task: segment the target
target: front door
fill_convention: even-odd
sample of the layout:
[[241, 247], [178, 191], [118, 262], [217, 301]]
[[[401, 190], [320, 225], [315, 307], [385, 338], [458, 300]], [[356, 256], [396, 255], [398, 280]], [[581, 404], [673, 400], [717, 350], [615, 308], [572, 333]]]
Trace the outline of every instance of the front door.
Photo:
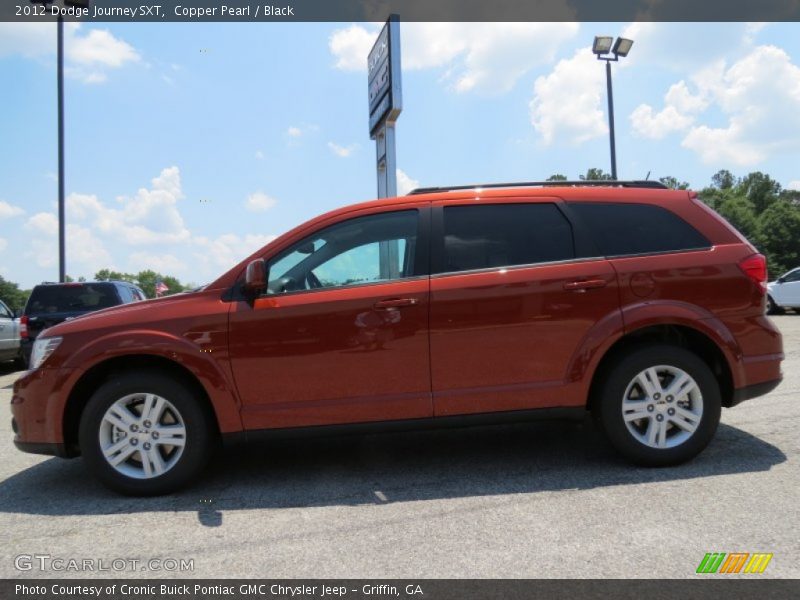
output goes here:
[[242, 415], [246, 430], [432, 417], [428, 332], [429, 278], [427, 272], [427, 252], [426, 207], [361, 215], [329, 225], [303, 239], [268, 260], [269, 289], [257, 299], [237, 301], [230, 312], [230, 348], [232, 368], [242, 403]]
[[441, 208], [435, 207], [434, 239], [441, 243], [434, 252], [436, 272], [431, 277], [431, 349], [434, 404], [436, 416], [582, 405], [587, 400], [577, 384], [569, 380], [569, 369], [592, 326], [606, 318], [619, 319], [619, 304], [616, 274], [605, 258], [577, 259], [571, 225], [559, 208], [557, 199], [540, 198], [530, 202], [493, 200], [469, 205], [446, 204]]

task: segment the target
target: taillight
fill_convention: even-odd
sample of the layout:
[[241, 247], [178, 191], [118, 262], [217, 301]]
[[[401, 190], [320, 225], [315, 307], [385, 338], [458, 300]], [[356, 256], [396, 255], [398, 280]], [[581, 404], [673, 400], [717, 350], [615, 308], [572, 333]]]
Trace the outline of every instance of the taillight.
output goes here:
[[754, 254], [742, 260], [739, 265], [743, 272], [758, 285], [762, 293], [766, 293], [767, 289], [767, 285], [768, 275], [766, 258], [761, 254]]
[[26, 314], [20, 318], [19, 331], [21, 338], [26, 339], [29, 337], [28, 332], [28, 322], [29, 318]]

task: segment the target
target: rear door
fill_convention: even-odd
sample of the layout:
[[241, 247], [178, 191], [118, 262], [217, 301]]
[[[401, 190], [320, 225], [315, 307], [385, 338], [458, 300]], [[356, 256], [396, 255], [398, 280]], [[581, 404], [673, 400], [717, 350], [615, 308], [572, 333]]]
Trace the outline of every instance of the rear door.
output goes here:
[[576, 386], [569, 386], [568, 368], [587, 333], [599, 320], [619, 312], [617, 281], [612, 267], [604, 258], [579, 258], [588, 256], [556, 198], [514, 199], [461, 204], [450, 201], [434, 204], [434, 273], [431, 279], [431, 353], [434, 405], [436, 416], [576, 405], [586, 403]]

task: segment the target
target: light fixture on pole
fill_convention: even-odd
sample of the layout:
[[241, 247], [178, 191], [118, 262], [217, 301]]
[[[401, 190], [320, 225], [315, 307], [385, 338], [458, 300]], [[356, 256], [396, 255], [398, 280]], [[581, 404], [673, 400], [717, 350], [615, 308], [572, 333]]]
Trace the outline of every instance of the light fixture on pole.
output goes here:
[[596, 56], [598, 60], [602, 60], [606, 62], [606, 71], [608, 106], [608, 115], [610, 135], [611, 169], [612, 179], [617, 180], [617, 174], [614, 118], [613, 95], [611, 69], [610, 63], [618, 61], [620, 57], [626, 57], [630, 51], [633, 44], [632, 40], [625, 38], [617, 38], [615, 42], [612, 36], [595, 36], [593, 44], [592, 51]]
[[[64, 47], [64, 20], [60, 11], [57, 18], [57, 95], [58, 115], [57, 119], [58, 139], [58, 214], [59, 228], [58, 232], [59, 246], [59, 282], [66, 282], [65, 247], [65, 183], [64, 160], [64, 83], [63, 79]], [[63, 0], [64, 6], [70, 6], [78, 8], [88, 8], [91, 0]], [[34, 4], [48, 5], [53, 4], [54, 0], [29, 0]]]

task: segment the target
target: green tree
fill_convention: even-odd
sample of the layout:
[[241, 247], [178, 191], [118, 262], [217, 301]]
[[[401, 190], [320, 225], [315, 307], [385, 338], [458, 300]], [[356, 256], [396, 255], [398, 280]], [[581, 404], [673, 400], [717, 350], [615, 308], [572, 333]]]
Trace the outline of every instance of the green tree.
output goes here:
[[666, 176], [661, 178], [658, 180], [669, 188], [675, 190], [685, 190], [689, 188], [689, 183], [684, 181], [684, 182], [679, 181], [678, 179], [672, 176]]
[[724, 169], [717, 172], [712, 178], [713, 186], [721, 190], [732, 189], [737, 181], [730, 171]]
[[777, 200], [781, 190], [780, 184], [767, 175], [761, 172], [752, 172], [742, 179], [736, 187], [738, 193], [747, 197], [753, 204], [757, 213], [760, 214], [766, 210], [769, 206]]
[[581, 175], [579, 176], [581, 180], [593, 181], [594, 180], [612, 180], [613, 178], [611, 174], [605, 173], [602, 169], [596, 168], [589, 168], [585, 175]]
[[766, 254], [770, 272], [774, 275], [779, 275], [792, 268], [800, 266], [800, 209], [785, 200], [776, 200], [758, 216], [758, 237], [760, 250]]
[[549, 177], [548, 177], [546, 181], [567, 181], [567, 177], [565, 175], [561, 174], [554, 174]]
[[735, 195], [728, 195], [714, 208], [748, 239], [753, 242], [757, 242], [758, 230], [758, 222], [755, 208], [750, 200], [743, 196]]
[[148, 298], [155, 298], [155, 284], [160, 280], [168, 287], [168, 291], [162, 295], [169, 295], [182, 292], [189, 288], [180, 282], [176, 277], [159, 273], [152, 270], [145, 270], [135, 274], [124, 273], [110, 270], [111, 269], [102, 269], [95, 274], [95, 279], [99, 281], [106, 281], [110, 280], [125, 281], [138, 285]]
[[134, 276], [136, 284], [144, 291], [148, 298], [155, 298], [155, 287], [158, 280], [162, 281], [168, 287], [168, 291], [162, 295], [170, 295], [182, 292], [187, 288], [176, 278], [172, 276], [166, 276], [151, 270], [146, 270], [140, 272]]
[[19, 311], [23, 309], [30, 294], [30, 290], [21, 290], [18, 284], [7, 280], [0, 276], [0, 298], [10, 309]]
[[135, 275], [110, 270], [106, 268], [95, 273], [94, 279], [98, 281], [126, 281], [131, 283], [135, 282]]

